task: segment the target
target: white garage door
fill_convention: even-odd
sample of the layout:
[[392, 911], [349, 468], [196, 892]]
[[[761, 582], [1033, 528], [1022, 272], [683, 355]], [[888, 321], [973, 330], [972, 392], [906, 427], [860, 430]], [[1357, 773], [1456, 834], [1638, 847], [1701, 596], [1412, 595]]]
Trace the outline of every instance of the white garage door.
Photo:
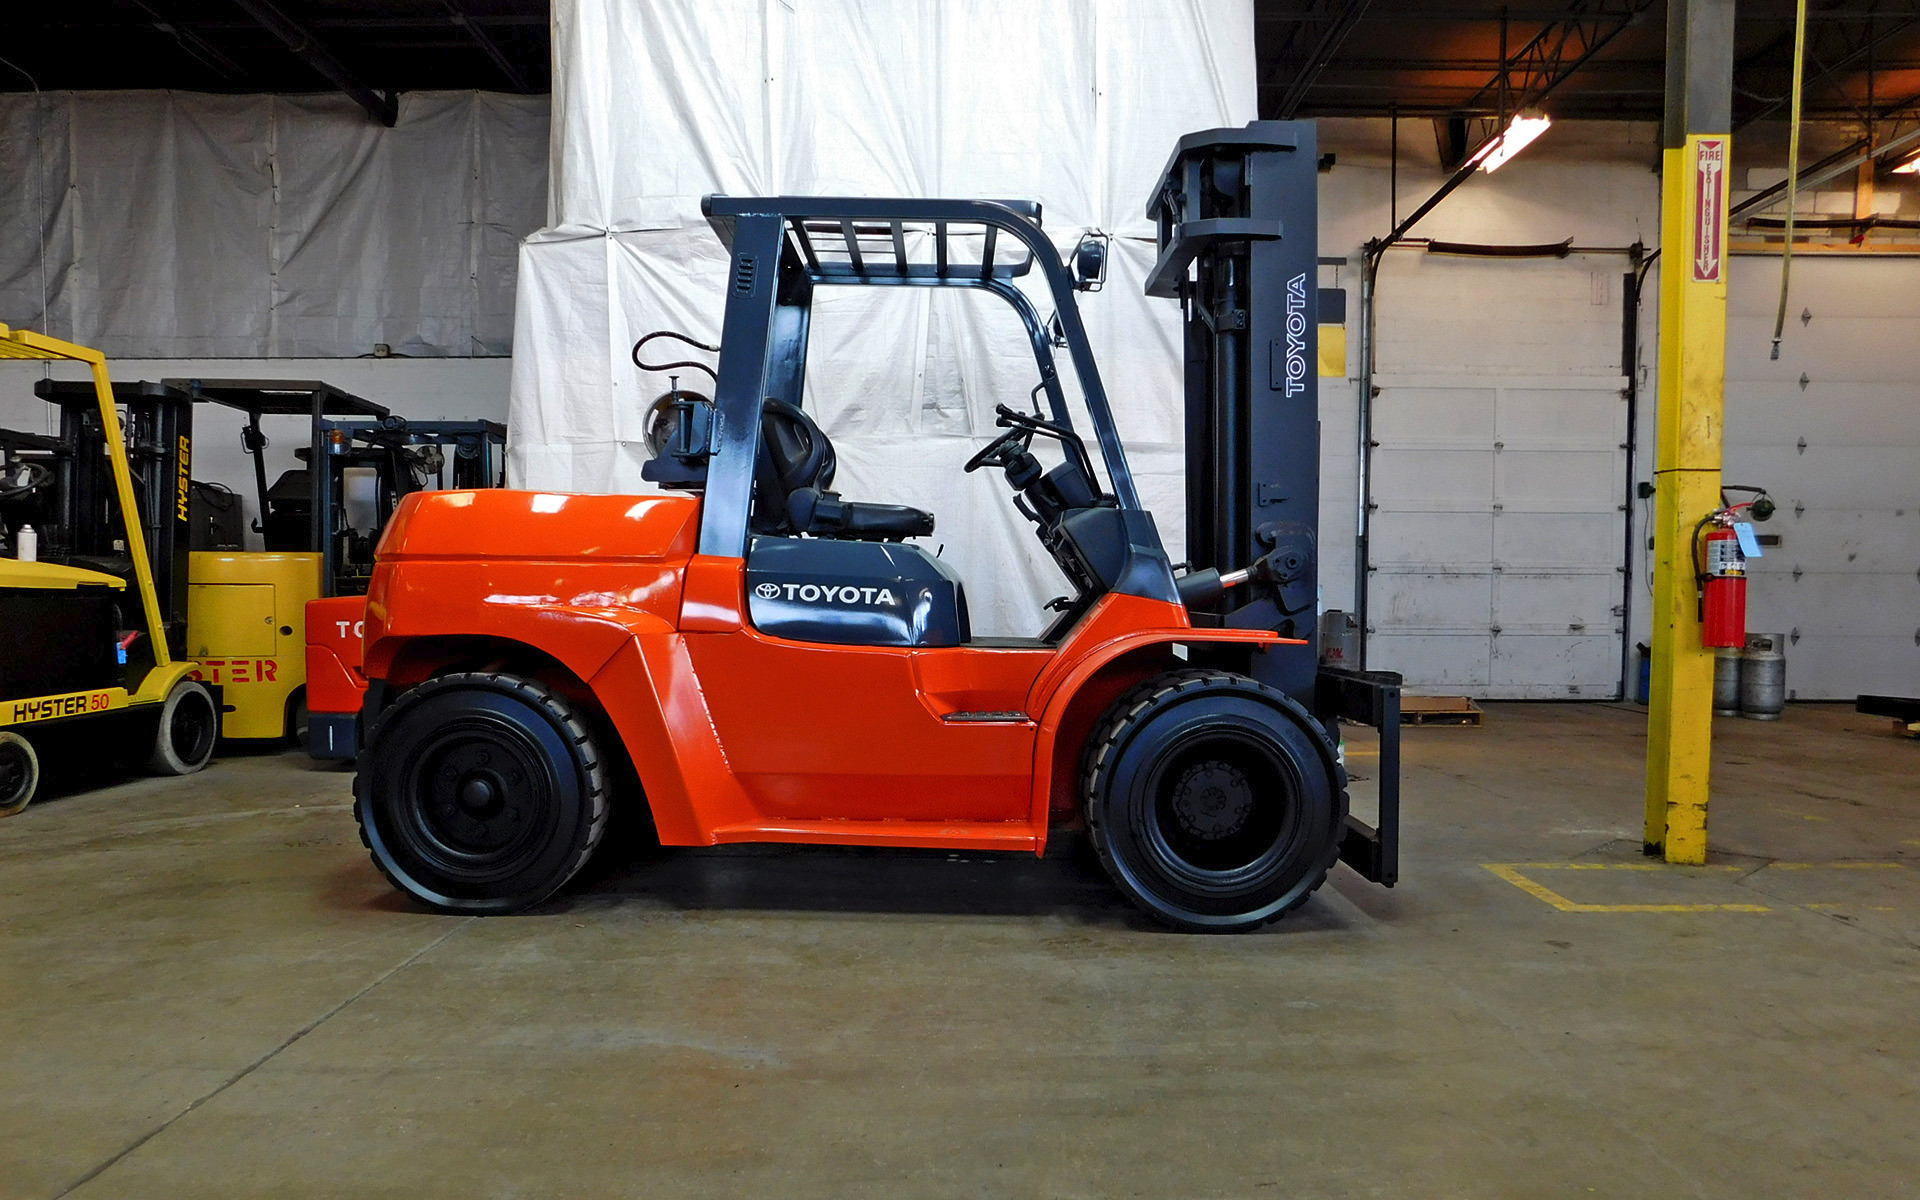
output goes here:
[[1381, 377], [1375, 411], [1375, 471], [1369, 607], [1369, 665], [1403, 673], [1410, 690], [1510, 699], [1614, 696], [1618, 688], [1622, 631], [1626, 414], [1621, 379], [1596, 388], [1591, 382], [1551, 378], [1509, 379], [1473, 387], [1443, 380]]
[[1920, 695], [1920, 259], [1806, 255], [1794, 259], [1789, 319], [1779, 361], [1768, 358], [1779, 277], [1778, 257], [1735, 257], [1730, 278], [1725, 471], [1727, 482], [1768, 487], [1782, 511], [1762, 532], [1780, 535], [1781, 543], [1751, 568], [1748, 629], [1788, 634], [1788, 687], [1800, 699], [1847, 699], [1861, 693]]
[[1409, 692], [1506, 699], [1607, 698], [1619, 693], [1623, 639], [1628, 408], [1620, 367], [1622, 258], [1505, 262], [1419, 258], [1393, 265], [1381, 281], [1379, 368], [1376, 378], [1368, 614], [1368, 665], [1404, 674]]

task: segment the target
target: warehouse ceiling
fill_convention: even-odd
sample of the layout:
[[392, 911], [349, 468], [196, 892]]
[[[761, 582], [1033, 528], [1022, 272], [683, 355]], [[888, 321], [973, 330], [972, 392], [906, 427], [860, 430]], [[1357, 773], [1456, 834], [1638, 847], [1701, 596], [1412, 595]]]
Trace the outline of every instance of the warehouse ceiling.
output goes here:
[[[1436, 116], [1487, 115], [1537, 102], [1557, 118], [1659, 118], [1663, 105], [1666, 6], [1658, 0], [1591, 0], [1503, 4], [1466, 0], [1255, 0], [1263, 116], [1383, 115]], [[1809, 6], [1806, 107], [1809, 117], [1856, 120], [1894, 108], [1910, 113], [1920, 98], [1920, 2], [1874, 3], [1869, 0], [1812, 0]], [[1784, 114], [1792, 67], [1794, 5], [1791, 0], [1738, 0], [1736, 28], [1734, 117], [1736, 126]]]
[[[544, 92], [551, 86], [547, 0], [68, 0], [11, 13], [0, 78], [3, 89], [169, 88], [222, 92], [345, 91], [378, 115], [391, 112], [391, 93], [418, 88]], [[1561, 118], [1658, 118], [1662, 104], [1665, 5], [1657, 0], [1540, 0], [1502, 5], [1472, 0], [1255, 0], [1263, 117], [1355, 115], [1458, 116], [1495, 114], [1535, 102]], [[1811, 117], [1846, 120], [1913, 113], [1920, 105], [1920, 1], [1813, 0], [1810, 19], [1807, 106]], [[1735, 125], [1782, 115], [1791, 67], [1793, 0], [1739, 0], [1737, 27]]]

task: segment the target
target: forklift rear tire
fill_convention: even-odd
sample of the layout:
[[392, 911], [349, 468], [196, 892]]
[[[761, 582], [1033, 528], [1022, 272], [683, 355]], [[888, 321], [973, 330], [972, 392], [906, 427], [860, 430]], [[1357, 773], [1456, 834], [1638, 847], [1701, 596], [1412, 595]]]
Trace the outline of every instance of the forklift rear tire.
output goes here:
[[1160, 675], [1135, 687], [1116, 701], [1091, 734], [1082, 764], [1083, 801], [1095, 849], [1119, 889], [1158, 922], [1189, 932], [1234, 932], [1257, 928], [1299, 906], [1322, 883], [1336, 858], [1348, 808], [1343, 775], [1332, 748], [1312, 717], [1286, 695], [1245, 676], [1221, 670], [1181, 670]]
[[36, 792], [40, 776], [40, 770], [36, 753], [32, 745], [23, 737], [11, 731], [0, 731], [0, 817], [12, 816], [24, 810], [32, 800]]
[[374, 863], [394, 886], [440, 911], [474, 914], [510, 913], [535, 905], [561, 888], [589, 860], [607, 825], [608, 798], [603, 760], [586, 722], [566, 700], [540, 682], [503, 673], [473, 672], [440, 676], [408, 692], [380, 716], [357, 763], [355, 815]]
[[193, 679], [182, 679], [174, 685], [162, 707], [156, 729], [153, 747], [147, 767], [156, 774], [180, 776], [195, 773], [204, 767], [213, 755], [220, 731], [220, 713], [207, 686]]

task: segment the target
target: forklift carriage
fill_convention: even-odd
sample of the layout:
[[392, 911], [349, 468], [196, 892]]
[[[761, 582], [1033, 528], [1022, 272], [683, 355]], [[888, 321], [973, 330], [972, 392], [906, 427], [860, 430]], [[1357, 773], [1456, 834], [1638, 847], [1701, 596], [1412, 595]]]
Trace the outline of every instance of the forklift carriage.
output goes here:
[[[1196, 932], [1253, 928], [1300, 905], [1342, 856], [1367, 878], [1391, 886], [1397, 871], [1398, 677], [1315, 667], [1317, 419], [1313, 364], [1315, 146], [1311, 124], [1258, 123], [1183, 138], [1152, 201], [1161, 251], [1148, 291], [1180, 298], [1186, 325], [1190, 563], [1178, 575], [1136, 490], [1075, 300], [1103, 278], [1102, 244], [1083, 240], [1072, 273], [1041, 230], [1038, 204], [968, 200], [708, 196], [702, 208], [732, 257], [712, 398], [674, 387], [654, 404], [644, 477], [679, 495], [607, 496], [487, 491], [416, 494], [402, 504], [382, 541], [365, 612], [366, 746], [358, 761], [355, 815], [375, 863], [397, 887], [444, 911], [518, 911], [553, 894], [589, 859], [617, 802], [645, 812], [664, 845], [781, 842], [1043, 852], [1053, 825], [1082, 822], [1117, 887], [1160, 922]], [[974, 637], [960, 577], [916, 539], [934, 532], [935, 513], [840, 497], [832, 443], [805, 409], [804, 382], [811, 299], [821, 286], [968, 287], [998, 295], [1021, 317], [1035, 360], [1032, 410], [997, 405], [998, 436], [957, 468], [998, 470], [1073, 590], [1039, 638]], [[1342, 718], [1380, 726], [1378, 828], [1350, 817], [1338, 726]], [[1089, 430], [1076, 428], [1052, 351], [1064, 346]], [[1047, 322], [1015, 280], [1036, 269], [1055, 311]]]

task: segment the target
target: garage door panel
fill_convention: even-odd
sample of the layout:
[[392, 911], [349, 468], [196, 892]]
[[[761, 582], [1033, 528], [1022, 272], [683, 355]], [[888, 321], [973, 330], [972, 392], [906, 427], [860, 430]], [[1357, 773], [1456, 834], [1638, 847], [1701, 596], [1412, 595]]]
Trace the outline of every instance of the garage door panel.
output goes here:
[[1806, 572], [1796, 579], [1789, 573], [1754, 573], [1748, 587], [1748, 628], [1757, 632], [1787, 632], [1797, 628], [1805, 634], [1850, 634], [1891, 639], [1895, 644], [1911, 639], [1920, 627], [1920, 579], [1913, 574], [1876, 576], [1871, 574]]
[[1603, 390], [1588, 388], [1502, 388], [1496, 420], [1496, 438], [1509, 444], [1524, 443], [1531, 447], [1578, 446], [1617, 443], [1625, 439], [1627, 406], [1621, 396], [1624, 378]]
[[1613, 633], [1617, 625], [1616, 611], [1622, 603], [1620, 576], [1612, 572], [1597, 572], [1538, 574], [1507, 571], [1496, 575], [1493, 596], [1493, 622], [1502, 632], [1559, 633], [1584, 636], [1603, 630]]
[[1583, 637], [1512, 636], [1504, 632], [1493, 641], [1487, 698], [1524, 699], [1610, 698], [1616, 693], [1620, 662], [1620, 640], [1610, 632]]
[[1728, 384], [1725, 445], [1729, 454], [1746, 447], [1793, 445], [1801, 435], [1827, 445], [1883, 445], [1920, 446], [1920, 404], [1914, 403], [1915, 389], [1912, 378], [1876, 383], [1821, 380], [1807, 388], [1800, 387], [1796, 377]]
[[1493, 456], [1491, 447], [1477, 451], [1389, 448], [1383, 444], [1374, 454], [1373, 500], [1383, 508], [1420, 511], [1487, 511], [1492, 496]]
[[1790, 513], [1796, 501], [1809, 508], [1911, 510], [1920, 499], [1920, 473], [1915, 470], [1913, 448], [1900, 446], [1846, 446], [1823, 444], [1810, 435], [1804, 452], [1793, 444], [1769, 447], [1727, 447], [1723, 474], [1727, 482], [1766, 487], [1779, 505]]
[[1377, 520], [1369, 543], [1373, 562], [1382, 567], [1403, 567], [1410, 564], [1432, 565], [1445, 560], [1458, 569], [1488, 570], [1494, 561], [1495, 519], [1488, 513], [1433, 513], [1412, 512], [1391, 514], [1391, 519]]
[[[1771, 312], [1761, 317], [1728, 318], [1729, 367], [1743, 345], [1759, 347], [1759, 357], [1779, 372], [1744, 363], [1738, 376], [1730, 369], [1729, 383], [1739, 378], [1797, 379], [1804, 372], [1815, 378], [1843, 378], [1855, 381], [1896, 383], [1911, 376], [1911, 358], [1889, 349], [1910, 344], [1916, 318], [1875, 314], [1818, 322], [1818, 332], [1790, 327], [1779, 360], [1765, 360], [1772, 336]], [[1803, 306], [1800, 260], [1796, 259], [1794, 286], [1796, 308]], [[1771, 286], [1777, 299], [1777, 273]]]
[[[1475, 370], [1490, 376], [1487, 364], [1500, 364], [1508, 375], [1563, 367], [1568, 373], [1595, 375], [1619, 371], [1622, 261], [1616, 256], [1576, 256], [1563, 260], [1477, 260], [1406, 254], [1387, 257], [1378, 286], [1378, 361], [1396, 373]], [[1606, 303], [1593, 304], [1595, 274], [1604, 281]]]
[[1794, 566], [1810, 571], [1903, 575], [1920, 570], [1920, 508], [1897, 511], [1845, 511], [1808, 508], [1796, 516], [1789, 508], [1770, 522], [1757, 527], [1761, 534], [1778, 535], [1782, 544], [1765, 548], [1765, 557], [1750, 564], [1751, 574], [1789, 573]]
[[[1828, 328], [1860, 318], [1920, 323], [1920, 290], [1911, 285], [1912, 260], [1832, 260], [1809, 256], [1795, 258], [1792, 275], [1794, 320], [1783, 343], [1782, 354], [1821, 355]], [[1777, 255], [1734, 256], [1728, 298], [1729, 319], [1764, 321], [1759, 353], [1751, 357], [1766, 362], [1778, 296], [1780, 264]], [[1813, 313], [1813, 321], [1803, 326], [1797, 319], [1801, 310]]]
[[1803, 634], [1799, 641], [1786, 646], [1786, 682], [1790, 695], [1802, 699], [1848, 699], [1861, 694], [1920, 696], [1920, 646], [1909, 643], [1903, 647], [1884, 638], [1845, 634]]
[[1398, 672], [1405, 678], [1408, 694], [1462, 693], [1483, 696], [1490, 684], [1491, 634], [1391, 633], [1380, 632], [1369, 637], [1368, 660], [1369, 668]]
[[1508, 569], [1551, 566], [1566, 567], [1591, 566], [1596, 557], [1596, 548], [1605, 544], [1606, 538], [1623, 539], [1619, 512], [1541, 513], [1502, 511], [1492, 523], [1493, 561]]
[[1496, 392], [1491, 388], [1410, 386], [1384, 390], [1372, 413], [1374, 438], [1383, 442], [1417, 441], [1430, 445], [1458, 444], [1484, 448], [1494, 441]]
[[1540, 512], [1605, 510], [1613, 508], [1624, 485], [1624, 460], [1618, 451], [1607, 449], [1584, 452], [1562, 450], [1525, 452], [1509, 449], [1495, 456], [1495, 500], [1505, 509]]
[[1403, 630], [1489, 632], [1488, 614], [1492, 611], [1492, 576], [1483, 573], [1395, 572], [1383, 569], [1373, 572], [1369, 619], [1378, 626]]

